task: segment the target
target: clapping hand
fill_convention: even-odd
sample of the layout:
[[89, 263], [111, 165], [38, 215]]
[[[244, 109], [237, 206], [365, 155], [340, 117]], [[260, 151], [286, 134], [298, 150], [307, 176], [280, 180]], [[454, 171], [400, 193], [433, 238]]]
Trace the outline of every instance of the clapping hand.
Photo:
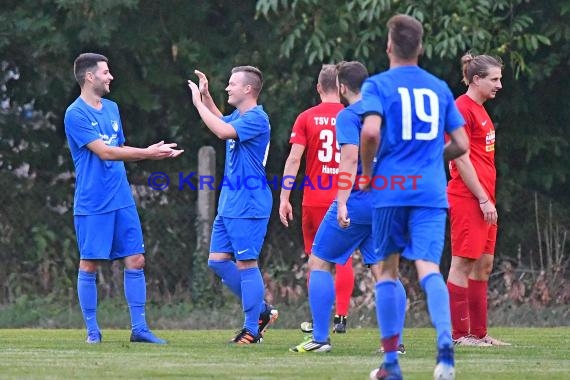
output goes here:
[[191, 80], [188, 80], [188, 85], [191, 90], [192, 94], [192, 100], [194, 105], [196, 106], [201, 103], [202, 103], [201, 97], [201, 93], [196, 83]]
[[199, 81], [198, 86], [200, 93], [205, 96], [209, 95], [208, 79], [207, 78], [205, 74], [198, 70], [193, 71], [198, 77]]
[[164, 143], [164, 140], [152, 145], [147, 148], [151, 155], [150, 159], [158, 160], [168, 158], [174, 158], [178, 156], [184, 152], [184, 150], [180, 150], [174, 149], [177, 145], [176, 143]]

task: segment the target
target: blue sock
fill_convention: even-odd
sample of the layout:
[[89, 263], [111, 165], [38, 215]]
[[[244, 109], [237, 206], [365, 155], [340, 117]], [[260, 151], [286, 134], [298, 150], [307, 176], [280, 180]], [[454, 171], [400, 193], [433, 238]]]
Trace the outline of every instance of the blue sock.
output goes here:
[[[384, 360], [387, 363], [394, 363], [398, 360], [397, 348], [399, 337], [399, 332], [401, 328], [400, 312], [398, 308], [397, 285], [396, 280], [386, 280], [376, 283], [376, 311], [378, 323], [380, 328], [383, 346], [385, 347]], [[390, 345], [387, 348], [386, 344]]]
[[437, 340], [437, 347], [441, 348], [445, 346], [452, 346], [451, 329], [451, 322], [449, 296], [448, 290], [441, 274], [439, 273], [430, 273], [419, 282], [426, 295], [428, 309], [432, 323], [436, 330]]
[[396, 301], [398, 305], [399, 316], [401, 323], [399, 333], [399, 339], [398, 344], [403, 344], [403, 333], [405, 322], [406, 312], [407, 300], [406, 291], [400, 279], [396, 279]]
[[258, 267], [242, 269], [239, 272], [241, 276], [242, 304], [243, 310], [245, 315], [244, 326], [248, 331], [257, 335], [259, 334], [259, 326], [258, 328], [259, 315], [262, 309], [264, 294], [264, 285], [262, 276]]
[[131, 319], [131, 325], [132, 331], [139, 331], [148, 329], [145, 316], [146, 292], [146, 281], [143, 269], [124, 269], [124, 291], [126, 300], [129, 307]]
[[[215, 272], [217, 276], [221, 278], [223, 284], [225, 284], [232, 293], [241, 300], [242, 295], [241, 292], [241, 276], [235, 262], [231, 260], [209, 260], [208, 263], [209, 268]], [[263, 300], [260, 309], [262, 313], [266, 311], [269, 306]]]
[[240, 299], [241, 299], [242, 295], [241, 284], [241, 276], [235, 262], [231, 260], [208, 260], [208, 267], [216, 273], [216, 274], [229, 289], [230, 291]]
[[335, 298], [335, 287], [333, 278], [331, 273], [327, 271], [314, 270], [310, 272], [309, 291], [309, 302], [313, 319], [313, 340], [322, 343], [327, 342], [329, 337], [329, 328], [331, 313]]
[[96, 272], [88, 272], [79, 270], [77, 284], [77, 289], [79, 301], [87, 331], [89, 332], [94, 331], [100, 331], [97, 321], [96, 313], [97, 311], [97, 297]]

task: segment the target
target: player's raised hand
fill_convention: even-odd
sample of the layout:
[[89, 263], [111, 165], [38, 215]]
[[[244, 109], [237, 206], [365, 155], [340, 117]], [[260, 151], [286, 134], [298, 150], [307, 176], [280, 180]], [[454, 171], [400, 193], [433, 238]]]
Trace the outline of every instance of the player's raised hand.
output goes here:
[[205, 74], [198, 70], [194, 70], [194, 72], [198, 77], [199, 81], [198, 86], [199, 90], [202, 95], [209, 95], [208, 79], [207, 78]]
[[347, 204], [343, 204], [337, 203], [337, 219], [338, 223], [341, 228], [348, 228], [350, 224], [350, 218], [348, 218], [348, 211], [346, 205]]
[[286, 227], [290, 226], [289, 225], [289, 221], [293, 221], [293, 215], [292, 206], [290, 202], [286, 201], [282, 201], [280, 204], [279, 209], [279, 214], [281, 223]]
[[200, 90], [199, 89], [195, 82], [191, 81], [193, 80], [188, 80], [188, 85], [191, 90], [192, 94], [192, 100], [194, 105], [196, 106], [200, 103], [202, 103]]

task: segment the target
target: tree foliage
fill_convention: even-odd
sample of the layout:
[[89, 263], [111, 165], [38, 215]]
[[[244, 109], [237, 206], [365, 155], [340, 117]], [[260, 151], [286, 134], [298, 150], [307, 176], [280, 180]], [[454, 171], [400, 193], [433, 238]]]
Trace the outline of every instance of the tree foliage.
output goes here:
[[[128, 144], [141, 147], [163, 139], [177, 143], [187, 151], [178, 161], [129, 163], [129, 176], [135, 189], [144, 189], [149, 172], [194, 172], [198, 147], [208, 144], [217, 148], [219, 173], [223, 166], [223, 144], [203, 127], [191, 103], [186, 81], [197, 67], [209, 76], [211, 91], [222, 110], [229, 113], [224, 90], [232, 66], [250, 64], [261, 68], [266, 78], [261, 100], [272, 119], [272, 144], [267, 171], [279, 175], [288, 149], [287, 141], [294, 118], [303, 109], [316, 103], [315, 79], [322, 63], [358, 59], [374, 73], [388, 68], [385, 47], [387, 18], [398, 12], [414, 15], [425, 25], [423, 66], [446, 80], [457, 94], [461, 93], [459, 58], [467, 50], [498, 55], [505, 60], [504, 89], [489, 106], [498, 134], [499, 197], [505, 210], [516, 207], [514, 194], [523, 191], [538, 191], [564, 206], [556, 209], [568, 219], [570, 192], [564, 191], [570, 177], [568, 70], [570, 51], [570, 5], [564, 0], [551, 0], [547, 3], [530, 0], [330, 0], [164, 1], [142, 0], [3, 0], [0, 15], [0, 128], [0, 252], [0, 279], [5, 279], [0, 301], [11, 300], [33, 288], [41, 293], [66, 292], [73, 287], [76, 259], [71, 209], [73, 197], [73, 165], [66, 145], [62, 119], [66, 108], [80, 92], [71, 72], [74, 58], [82, 52], [92, 51], [108, 55], [114, 79], [109, 97], [119, 103]], [[181, 294], [187, 287], [193, 245], [194, 193], [149, 194], [142, 191], [137, 194], [149, 244], [149, 256], [157, 265], [148, 266], [160, 280], [156, 287], [158, 294]], [[296, 257], [277, 244], [269, 249], [274, 265], [268, 272], [289, 268]], [[513, 226], [505, 235], [517, 236]], [[292, 247], [289, 237], [282, 242]]]
[[387, 66], [387, 57], [384, 52], [387, 37], [386, 22], [395, 13], [410, 14], [422, 22], [425, 32], [423, 66], [445, 79], [458, 94], [463, 91], [459, 84], [461, 77], [458, 59], [467, 51], [496, 55], [505, 60], [504, 89], [489, 106], [498, 127], [498, 164], [503, 178], [507, 178], [508, 189], [528, 187], [548, 192], [566, 201], [570, 200], [563, 189], [569, 177], [568, 100], [567, 92], [568, 76], [563, 74], [569, 68], [569, 4], [564, 1], [550, 1], [548, 7], [541, 2], [525, 0], [436, 0], [360, 0], [323, 2], [312, 0], [257, 0], [257, 17], [264, 17], [275, 25], [282, 40], [279, 50], [279, 57], [291, 61], [294, 71], [304, 71], [315, 63], [354, 59], [364, 62], [371, 72], [383, 71]]

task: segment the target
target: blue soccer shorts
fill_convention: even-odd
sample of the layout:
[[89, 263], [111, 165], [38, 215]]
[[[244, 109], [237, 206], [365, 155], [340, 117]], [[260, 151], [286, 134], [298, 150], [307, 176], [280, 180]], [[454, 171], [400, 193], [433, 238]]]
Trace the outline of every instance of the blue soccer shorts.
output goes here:
[[368, 265], [376, 263], [376, 259], [373, 248], [372, 230], [370, 224], [360, 224], [352, 223], [346, 228], [341, 228], [337, 221], [337, 203], [333, 202], [322, 221], [316, 234], [312, 249], [312, 253], [319, 258], [328, 262], [344, 265], [348, 260], [354, 251], [359, 248], [363, 258], [364, 263]]
[[391, 254], [398, 253], [408, 260], [423, 260], [435, 263], [439, 265], [444, 245], [447, 210], [443, 208], [415, 207], [383, 207], [374, 209], [372, 227], [374, 239], [374, 245], [378, 261], [383, 261]]
[[230, 218], [217, 215], [214, 221], [212, 229], [210, 249], [210, 253], [228, 253], [234, 255], [235, 259], [239, 261], [250, 260], [257, 260], [260, 254], [263, 244], [267, 229], [269, 218]]
[[144, 243], [141, 225], [136, 207], [134, 205], [106, 213], [93, 215], [74, 215], [74, 221], [80, 258], [84, 260], [114, 260], [137, 254], [144, 253]]

